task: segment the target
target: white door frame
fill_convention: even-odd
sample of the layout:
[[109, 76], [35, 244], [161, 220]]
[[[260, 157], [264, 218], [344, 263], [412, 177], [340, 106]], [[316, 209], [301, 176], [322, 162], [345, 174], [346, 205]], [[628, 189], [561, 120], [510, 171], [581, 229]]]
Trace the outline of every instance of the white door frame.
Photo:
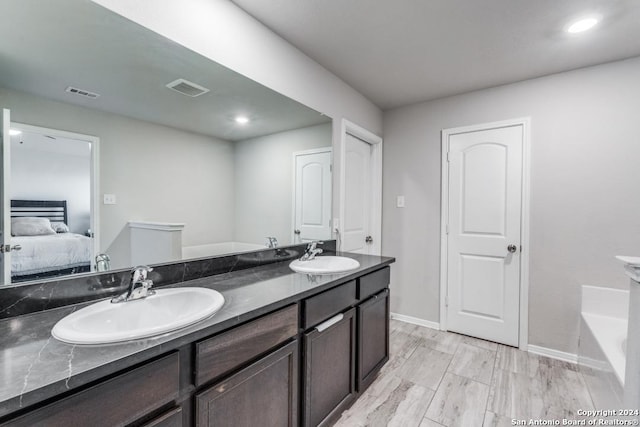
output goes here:
[[[296, 160], [297, 156], [324, 153], [328, 152], [331, 156], [330, 164], [333, 165], [333, 148], [328, 146], [319, 148], [300, 151], [296, 151], [292, 153], [292, 200], [292, 210], [291, 233], [291, 240], [292, 244], [296, 244], [295, 225], [296, 227]], [[333, 210], [333, 196], [330, 202], [332, 205], [330, 209], [331, 213]]]
[[90, 226], [93, 233], [93, 254], [94, 259], [91, 260], [91, 271], [94, 272], [95, 262], [95, 256], [100, 253], [100, 228], [99, 201], [100, 197], [99, 176], [99, 158], [100, 138], [95, 136], [32, 125], [25, 124], [16, 122], [12, 122], [10, 127], [26, 132], [46, 134], [56, 137], [86, 141], [91, 144], [91, 168], [90, 173], [92, 197], [90, 208], [91, 221]]
[[449, 138], [451, 135], [517, 125], [523, 125], [523, 148], [522, 171], [521, 228], [520, 280], [519, 335], [518, 343], [520, 349], [526, 351], [528, 347], [528, 310], [529, 288], [529, 235], [530, 213], [530, 117], [525, 117], [494, 122], [447, 129], [443, 129], [441, 135], [441, 168], [442, 172], [441, 179], [442, 186], [441, 197], [441, 246], [440, 257], [441, 261], [440, 270], [440, 329], [447, 331], [447, 304], [446, 297], [448, 293], [447, 285], [448, 277], [448, 248], [447, 229], [449, 189], [449, 164], [447, 160]]
[[[2, 172], [0, 177], [3, 181], [1, 185], [2, 187], [0, 193], [2, 208], [0, 209], [2, 225], [1, 229], [3, 234], [0, 240], [0, 245], [10, 244], [11, 236], [11, 207], [10, 198], [7, 193], [9, 189], [11, 173], [10, 168], [10, 158], [11, 138], [10, 131], [11, 125], [9, 109], [1, 109], [2, 116], [0, 120], [2, 120], [0, 140], [2, 140], [2, 145], [0, 149], [3, 150], [2, 156]], [[9, 285], [11, 282], [11, 252], [0, 254], [2, 258], [0, 261], [3, 265], [2, 277], [0, 277], [0, 285]]]
[[382, 226], [381, 222], [382, 218], [382, 156], [383, 142], [382, 138], [360, 126], [345, 119], [341, 119], [340, 137], [338, 140], [336, 150], [339, 154], [339, 173], [337, 174], [339, 191], [338, 192], [339, 199], [337, 200], [339, 208], [339, 214], [338, 218], [340, 228], [333, 225], [334, 231], [338, 232], [338, 250], [341, 250], [342, 240], [340, 237], [341, 229], [345, 217], [344, 204], [346, 182], [345, 177], [346, 169], [345, 160], [347, 133], [371, 145], [372, 146], [371, 183], [372, 193], [370, 219], [371, 234], [373, 241], [370, 254], [375, 255], [381, 255]]

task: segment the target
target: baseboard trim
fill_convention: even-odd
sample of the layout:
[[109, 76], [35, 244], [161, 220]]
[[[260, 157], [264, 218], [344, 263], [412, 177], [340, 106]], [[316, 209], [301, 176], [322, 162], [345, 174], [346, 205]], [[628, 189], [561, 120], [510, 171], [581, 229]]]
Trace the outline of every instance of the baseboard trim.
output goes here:
[[396, 320], [401, 321], [407, 323], [423, 326], [438, 330], [440, 329], [440, 324], [437, 322], [430, 321], [410, 316], [408, 316], [396, 313], [390, 313], [390, 318]]
[[[529, 344], [527, 347], [527, 351], [533, 354], [547, 357], [558, 360], [576, 364], [578, 363], [578, 355], [549, 348]], [[428, 327], [433, 329], [440, 330], [440, 324], [437, 322], [430, 321], [414, 317], [391, 312], [390, 315], [391, 319], [421, 326]]]
[[533, 345], [527, 345], [528, 352], [535, 354], [567, 362], [577, 364], [578, 360], [577, 354], [570, 353], [544, 347]]

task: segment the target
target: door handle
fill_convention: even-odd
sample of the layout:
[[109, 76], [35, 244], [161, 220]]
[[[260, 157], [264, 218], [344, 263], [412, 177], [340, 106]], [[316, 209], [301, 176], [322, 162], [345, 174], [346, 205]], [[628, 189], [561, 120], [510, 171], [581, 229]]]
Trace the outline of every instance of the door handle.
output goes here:
[[508, 252], [513, 253], [515, 253], [517, 250], [517, 246], [513, 244], [509, 244], [507, 248]]
[[295, 229], [294, 232], [294, 234], [299, 235], [301, 234], [301, 231], [299, 229]]
[[337, 315], [316, 326], [316, 330], [320, 333], [337, 323], [341, 321], [344, 317], [345, 316], [341, 313]]
[[14, 246], [8, 245], [0, 245], [0, 253], [7, 253], [13, 251], [19, 251], [22, 249], [21, 245], [12, 245]]
[[373, 240], [372, 236], [368, 235], [370, 236], [366, 236], [365, 241], [365, 242], [369, 244], [373, 242]]

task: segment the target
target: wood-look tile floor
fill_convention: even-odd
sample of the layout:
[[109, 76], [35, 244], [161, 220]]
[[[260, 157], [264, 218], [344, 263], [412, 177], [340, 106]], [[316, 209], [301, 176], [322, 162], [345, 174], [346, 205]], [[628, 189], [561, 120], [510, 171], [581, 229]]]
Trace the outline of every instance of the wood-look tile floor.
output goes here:
[[379, 426], [426, 427], [478, 427], [515, 425], [511, 420], [550, 419], [580, 419], [576, 411], [593, 409], [593, 404], [583, 377], [576, 365], [524, 352], [514, 348], [466, 336], [432, 329], [392, 320], [390, 339], [390, 359], [374, 382], [342, 416], [335, 425], [341, 427]]

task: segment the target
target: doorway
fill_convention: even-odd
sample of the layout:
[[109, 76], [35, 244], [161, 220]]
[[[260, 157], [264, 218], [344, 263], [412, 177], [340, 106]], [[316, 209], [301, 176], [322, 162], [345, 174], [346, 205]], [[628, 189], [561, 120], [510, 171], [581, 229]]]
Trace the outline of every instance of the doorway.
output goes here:
[[294, 226], [292, 239], [293, 243], [305, 243], [315, 240], [325, 240], [331, 238], [331, 197], [332, 191], [331, 148], [322, 148], [297, 152], [293, 154], [294, 181], [293, 198], [293, 222]]
[[441, 311], [440, 320], [442, 329], [522, 348], [527, 346], [528, 292], [528, 188], [529, 184], [528, 149], [529, 119], [518, 119], [443, 130], [442, 137], [441, 296]]
[[2, 207], [3, 241], [2, 272], [3, 284], [14, 283], [92, 271], [94, 267], [93, 261], [99, 247], [97, 230], [98, 226], [97, 191], [98, 138], [86, 135], [18, 123], [9, 121], [9, 111], [4, 109], [2, 154], [3, 164]]
[[382, 171], [382, 139], [370, 132], [350, 122], [343, 120], [341, 128], [339, 190], [340, 202], [339, 217], [334, 226], [338, 239], [338, 247], [342, 251], [372, 255], [381, 255]]

